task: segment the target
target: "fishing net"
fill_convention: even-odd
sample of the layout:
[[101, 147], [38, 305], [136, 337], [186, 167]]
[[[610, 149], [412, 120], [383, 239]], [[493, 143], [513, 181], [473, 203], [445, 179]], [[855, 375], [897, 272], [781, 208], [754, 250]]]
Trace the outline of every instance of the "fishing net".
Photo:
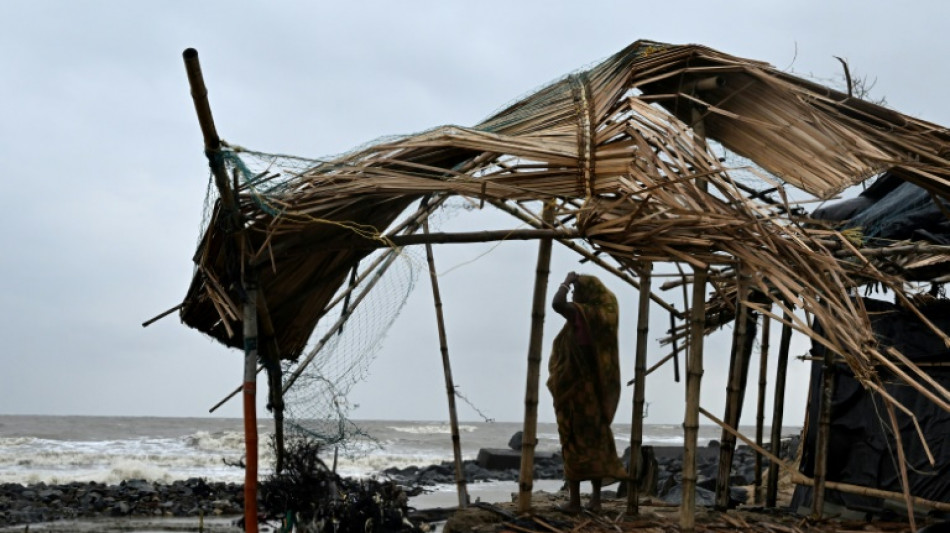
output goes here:
[[[427, 273], [425, 254], [418, 249], [381, 248], [366, 257], [352, 271], [348, 282], [341, 287], [313, 332], [306, 348], [297, 361], [283, 361], [285, 432], [291, 437], [304, 437], [307, 441], [353, 453], [364, 451], [376, 441], [349, 418], [355, 406], [349, 399], [351, 388], [368, 377], [371, 364], [381, 348], [387, 332], [401, 313], [421, 273]], [[279, 196], [294, 189], [297, 179], [305, 172], [327, 164], [338, 156], [316, 159], [258, 152], [230, 145], [220, 156], [233, 179], [232, 187], [241, 193], [242, 200], [254, 202], [260, 209], [273, 215], [279, 214]], [[443, 204], [429, 215], [429, 225], [435, 229], [459, 212], [471, 208], [462, 199], [454, 199]], [[217, 189], [209, 182], [202, 233], [211, 221], [212, 208], [217, 200]], [[469, 399], [458, 396], [471, 405]]]

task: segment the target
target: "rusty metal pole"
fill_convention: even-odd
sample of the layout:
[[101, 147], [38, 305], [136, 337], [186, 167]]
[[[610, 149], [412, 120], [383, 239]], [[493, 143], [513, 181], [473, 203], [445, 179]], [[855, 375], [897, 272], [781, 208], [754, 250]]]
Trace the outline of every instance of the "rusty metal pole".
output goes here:
[[[258, 441], [256, 415], [257, 332], [257, 287], [244, 278], [242, 282], [245, 295], [243, 328], [245, 354], [244, 375], [244, 417], [246, 460], [244, 495], [245, 503], [244, 507], [245, 531], [252, 533], [258, 532], [257, 511], [257, 485]], [[196, 49], [188, 48], [182, 53], [195, 108], [203, 136], [205, 152], [222, 204], [224, 213], [230, 216], [230, 231], [237, 245], [243, 237], [240, 231], [243, 226], [234, 193], [230, 187], [227, 172], [220, 156], [221, 142], [216, 131]], [[246, 273], [243, 256], [238, 270]]]

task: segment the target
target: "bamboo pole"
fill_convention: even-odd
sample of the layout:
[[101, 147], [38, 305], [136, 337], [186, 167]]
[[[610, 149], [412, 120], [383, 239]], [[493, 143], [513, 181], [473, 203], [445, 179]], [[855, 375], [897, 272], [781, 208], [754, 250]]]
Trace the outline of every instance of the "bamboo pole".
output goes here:
[[646, 364], [649, 325], [650, 305], [650, 297], [652, 278], [652, 263], [648, 262], [643, 265], [640, 280], [639, 301], [637, 323], [637, 333], [635, 359], [635, 381], [634, 386], [630, 454], [628, 469], [629, 479], [628, 484], [626, 513], [632, 515], [638, 514], [639, 494], [639, 477], [642, 472], [641, 453], [643, 434], [643, 415], [645, 399]]
[[[761, 345], [758, 388], [755, 443], [760, 449], [763, 443], [764, 419], [765, 401], [768, 372], [768, 358], [770, 334], [770, 318], [767, 314], [763, 314]], [[762, 503], [762, 457], [761, 453], [756, 453], [754, 471], [754, 503], [758, 505]]]
[[254, 533], [258, 532], [257, 511], [258, 438], [256, 408], [257, 329], [257, 287], [245, 281], [246, 301], [244, 305], [243, 330], [245, 350], [243, 410], [246, 456], [244, 491], [244, 509], [245, 531]]
[[[497, 241], [530, 240], [551, 238], [570, 239], [581, 237], [580, 233], [573, 229], [562, 229], [545, 228], [541, 229], [518, 229], [486, 230], [467, 232], [417, 234], [397, 235], [388, 237], [370, 238], [355, 240], [351, 237], [319, 244], [319, 250], [356, 249], [368, 249], [388, 247], [399, 247], [429, 243], [434, 244], [455, 244], [480, 243]], [[315, 247], [302, 247], [296, 250], [297, 253], [307, 253]]]
[[[539, 378], [548, 277], [550, 272], [552, 241], [550, 237], [540, 241], [533, 298], [525, 402], [525, 410], [520, 468], [518, 509], [520, 514], [530, 513], [531, 509], [531, 498], [533, 487], [534, 454], [536, 443]], [[553, 203], [545, 204], [543, 215], [544, 222], [549, 225], [554, 222], [555, 209]]]
[[[776, 372], [771, 431], [771, 453], [776, 457], [780, 455], [781, 437], [788, 357], [792, 330], [791, 326], [792, 318], [790, 313], [785, 311], [779, 349]], [[777, 501], [778, 479], [778, 464], [772, 461], [769, 466], [766, 496], [766, 507], [775, 507]]]
[[[738, 427], [742, 409], [751, 353], [747, 345], [748, 335], [749, 308], [742, 302], [747, 298], [748, 284], [741, 273], [737, 277], [737, 287], [736, 302], [737, 312], [732, 346], [725, 415], [725, 422], [733, 427]], [[723, 429], [720, 446], [719, 471], [716, 487], [716, 506], [718, 510], [728, 509], [731, 471], [736, 443], [736, 438]]]
[[697, 479], [697, 466], [696, 462], [699, 421], [699, 406], [701, 383], [703, 372], [703, 358], [705, 319], [705, 299], [706, 269], [695, 268], [692, 299], [690, 312], [691, 332], [689, 344], [686, 378], [686, 404], [684, 420], [684, 450], [682, 470], [682, 497], [680, 527], [683, 532], [693, 532], [695, 523], [695, 491]]
[[831, 414], [834, 391], [835, 377], [835, 365], [832, 352], [826, 349], [824, 355], [822, 369], [822, 381], [819, 411], [818, 431], [815, 447], [815, 469], [814, 473], [815, 485], [812, 504], [812, 516], [820, 519], [823, 515], [825, 488], [827, 473], [827, 458], [830, 439]]
[[[459, 508], [466, 508], [468, 500], [465, 475], [463, 470], [458, 421], [455, 399], [455, 389], [448, 350], [442, 303], [431, 243], [427, 243], [425, 246], [437, 323], [441, 357], [443, 366], [448, 403], [455, 468], [455, 473], [458, 496]], [[422, 225], [424, 234], [428, 234], [429, 230], [428, 221], [423, 219]]]

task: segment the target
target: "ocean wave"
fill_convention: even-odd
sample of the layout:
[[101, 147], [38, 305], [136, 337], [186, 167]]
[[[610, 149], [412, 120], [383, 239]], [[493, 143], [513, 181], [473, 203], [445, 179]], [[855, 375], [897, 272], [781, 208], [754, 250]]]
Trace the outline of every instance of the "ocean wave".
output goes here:
[[[397, 426], [386, 426], [391, 430], [403, 433], [420, 434], [450, 434], [452, 429], [450, 424], [427, 424], [425, 425]], [[471, 425], [459, 425], [459, 431], [467, 433], [475, 432], [478, 428]]]
[[221, 431], [217, 432], [199, 431], [183, 438], [184, 442], [187, 446], [195, 448], [199, 450], [217, 452], [228, 452], [243, 451], [245, 444], [245, 438], [243, 432], [231, 431]]

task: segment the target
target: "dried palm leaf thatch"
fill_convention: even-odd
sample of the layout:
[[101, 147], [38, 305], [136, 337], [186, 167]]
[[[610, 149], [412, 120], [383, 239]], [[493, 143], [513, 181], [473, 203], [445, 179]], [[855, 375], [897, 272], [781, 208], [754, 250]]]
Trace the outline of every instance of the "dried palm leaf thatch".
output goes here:
[[[281, 358], [296, 359], [351, 268], [374, 246], [392, 244], [387, 235], [412, 203], [430, 195], [458, 195], [478, 202], [555, 201], [557, 220], [570, 220], [576, 233], [631, 272], [650, 262], [679, 262], [701, 269], [716, 265], [751, 272], [752, 297], [744, 304], [781, 322], [785, 311], [801, 307], [824, 325], [820, 334], [798, 318], [790, 325], [844, 358], [861, 381], [876, 383], [874, 368], [879, 361], [894, 359], [877, 346], [866, 312], [851, 293], [856, 284], [874, 282], [890, 288], [910, 306], [900, 269], [883, 269], [841, 234], [796, 218], [782, 187], [786, 183], [824, 199], [886, 169], [943, 197], [950, 196], [950, 134], [943, 128], [860, 100], [776, 70], [763, 63], [732, 57], [698, 45], [678, 46], [639, 41], [590, 70], [572, 74], [519, 101], [474, 127], [447, 126], [375, 144], [323, 163], [266, 188], [247, 181], [238, 191], [245, 238], [243, 248], [229, 238], [229, 227], [210, 223], [195, 258], [198, 267], [180, 312], [184, 322], [230, 346], [241, 347], [239, 272], [232, 266], [236, 257], [256, 272], [272, 327], [269, 334]], [[698, 115], [706, 136], [765, 169], [757, 176], [782, 197], [768, 198], [731, 178], [731, 172], [692, 128]], [[710, 313], [734, 305], [734, 280], [720, 276]], [[950, 402], [950, 392], [937, 388], [934, 395]], [[213, 221], [225, 220], [218, 204]]]

